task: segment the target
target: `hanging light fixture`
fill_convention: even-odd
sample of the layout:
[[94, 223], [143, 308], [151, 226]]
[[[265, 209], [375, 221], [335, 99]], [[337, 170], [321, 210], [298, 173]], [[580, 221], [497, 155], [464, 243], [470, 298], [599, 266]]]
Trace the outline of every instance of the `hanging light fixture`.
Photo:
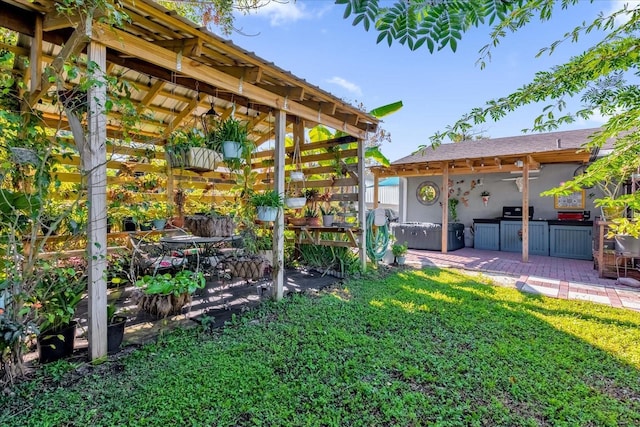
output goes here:
[[200, 116], [200, 117], [205, 134], [209, 135], [209, 134], [213, 129], [213, 123], [212, 123], [219, 114], [215, 111], [214, 106], [214, 101], [212, 98], [211, 103], [211, 108]]

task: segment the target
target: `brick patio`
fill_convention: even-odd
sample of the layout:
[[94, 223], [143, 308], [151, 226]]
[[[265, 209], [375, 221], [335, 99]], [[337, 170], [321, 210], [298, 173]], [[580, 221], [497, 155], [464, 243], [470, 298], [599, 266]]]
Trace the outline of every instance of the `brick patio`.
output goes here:
[[432, 266], [456, 268], [502, 276], [523, 292], [536, 293], [555, 298], [577, 299], [640, 311], [640, 288], [620, 285], [613, 279], [599, 278], [592, 261], [578, 260], [530, 255], [527, 263], [522, 263], [522, 255], [519, 253], [464, 248], [445, 254], [438, 252], [422, 250], [408, 250], [407, 262], [421, 267]]

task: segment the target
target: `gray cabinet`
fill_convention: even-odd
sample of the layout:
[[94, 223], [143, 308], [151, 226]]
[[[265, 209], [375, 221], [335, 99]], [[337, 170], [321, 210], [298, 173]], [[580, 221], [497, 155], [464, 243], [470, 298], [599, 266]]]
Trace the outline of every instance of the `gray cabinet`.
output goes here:
[[[547, 221], [529, 221], [529, 253], [533, 255], [549, 255], [549, 229]], [[521, 234], [522, 226], [522, 221], [500, 221], [500, 248], [502, 251], [515, 252], [522, 252], [522, 241]]]
[[576, 226], [552, 225], [549, 227], [550, 249], [550, 255], [556, 257], [591, 260], [592, 258], [592, 228], [588, 226]]
[[474, 249], [495, 250], [500, 250], [500, 223], [474, 223]]

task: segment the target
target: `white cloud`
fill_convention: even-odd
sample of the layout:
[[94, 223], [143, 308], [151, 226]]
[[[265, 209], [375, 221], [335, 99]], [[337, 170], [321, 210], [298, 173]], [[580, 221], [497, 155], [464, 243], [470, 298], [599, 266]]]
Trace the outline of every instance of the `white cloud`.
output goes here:
[[358, 96], [362, 96], [362, 91], [360, 87], [354, 83], [350, 82], [343, 78], [335, 76], [326, 81], [329, 83], [335, 84], [345, 89], [349, 92]]
[[[615, 0], [611, 2], [611, 6], [608, 12], [610, 14], [620, 10], [627, 4], [627, 10], [631, 10], [636, 8], [640, 6], [640, 0]], [[621, 25], [625, 23], [629, 20], [629, 17], [623, 14], [618, 16], [615, 21], [617, 25]]]
[[271, 26], [281, 26], [304, 19], [310, 18], [310, 14], [306, 10], [304, 5], [297, 2], [289, 1], [290, 2], [270, 1], [266, 4], [256, 10], [256, 15], [269, 19]]

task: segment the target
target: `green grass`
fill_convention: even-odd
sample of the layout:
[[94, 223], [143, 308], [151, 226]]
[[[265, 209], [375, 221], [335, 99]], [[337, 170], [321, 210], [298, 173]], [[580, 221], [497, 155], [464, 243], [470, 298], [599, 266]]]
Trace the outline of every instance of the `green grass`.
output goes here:
[[387, 277], [358, 279], [319, 297], [298, 296], [252, 311], [214, 335], [195, 330], [174, 332], [120, 360], [105, 373], [104, 365], [74, 380], [44, 374], [17, 389], [17, 396], [1, 401], [0, 425], [7, 426], [120, 426], [124, 425], [197, 426], [374, 426], [461, 425], [496, 426], [579, 425], [612, 426], [640, 424], [640, 313], [583, 302], [550, 299], [526, 294], [446, 270], [405, 270]]

